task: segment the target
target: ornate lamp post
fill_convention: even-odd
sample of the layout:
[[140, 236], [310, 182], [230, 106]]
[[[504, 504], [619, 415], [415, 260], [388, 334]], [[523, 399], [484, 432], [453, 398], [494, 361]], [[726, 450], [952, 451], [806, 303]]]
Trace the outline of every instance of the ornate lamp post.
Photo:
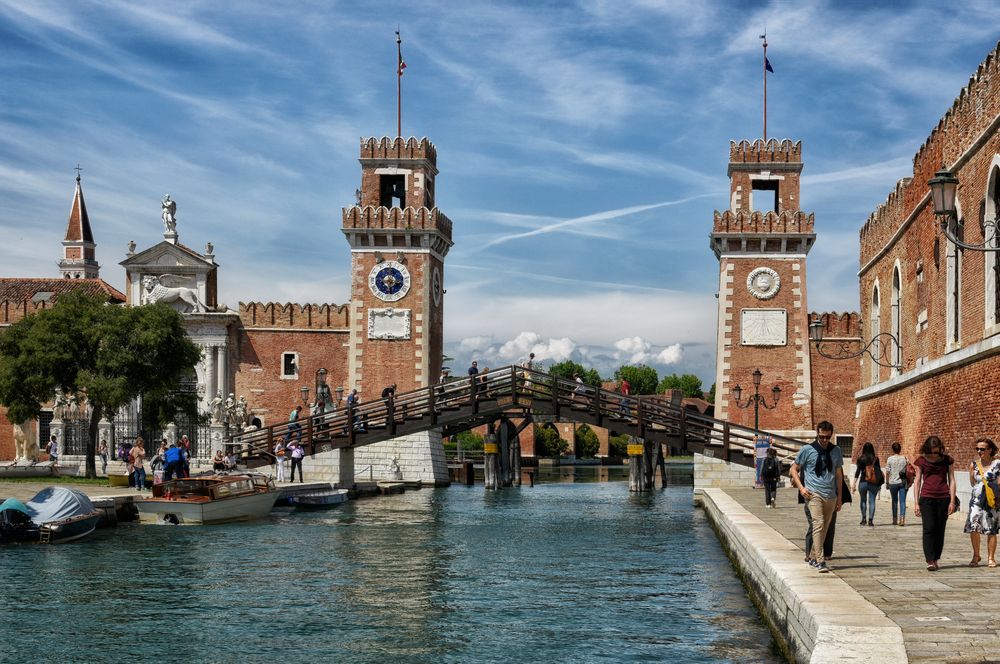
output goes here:
[[[837, 360], [845, 360], [867, 355], [874, 362], [880, 366], [892, 368], [902, 372], [902, 347], [898, 339], [892, 333], [884, 332], [874, 336], [864, 347], [856, 351], [850, 351], [850, 341], [836, 340], [823, 341], [825, 323], [817, 316], [809, 323], [810, 339], [815, 345], [817, 352], [825, 358]], [[824, 349], [823, 344], [832, 345], [834, 350]], [[898, 362], [893, 362], [892, 357], [898, 358]]]
[[332, 406], [331, 399], [330, 389], [327, 383], [327, 376], [328, 372], [325, 368], [321, 368], [316, 371], [315, 378], [315, 393], [316, 403], [323, 403], [323, 410], [325, 411], [327, 406]]
[[308, 407], [309, 401], [309, 396], [310, 388], [307, 386], [301, 386], [300, 389], [302, 401], [305, 406]]
[[960, 248], [974, 251], [993, 252], [1000, 252], [1000, 243], [998, 237], [997, 219], [983, 219], [982, 226], [984, 244], [974, 245], [965, 243], [962, 238], [964, 225], [958, 217], [956, 210], [956, 197], [959, 181], [950, 170], [942, 167], [928, 183], [931, 190], [931, 196], [935, 215], [939, 218], [941, 230], [948, 240]]
[[748, 397], [746, 403], [740, 403], [742, 392], [741, 386], [737, 384], [733, 389], [735, 403], [738, 408], [748, 408], [752, 403], [754, 410], [754, 429], [759, 431], [759, 407], [762, 406], [767, 409], [771, 409], [775, 408], [779, 400], [781, 391], [780, 387], [776, 385], [771, 390], [773, 399], [773, 403], [769, 405], [764, 397], [760, 395], [759, 389], [763, 374], [758, 367], [752, 374], [752, 380], [754, 388], [754, 394]]

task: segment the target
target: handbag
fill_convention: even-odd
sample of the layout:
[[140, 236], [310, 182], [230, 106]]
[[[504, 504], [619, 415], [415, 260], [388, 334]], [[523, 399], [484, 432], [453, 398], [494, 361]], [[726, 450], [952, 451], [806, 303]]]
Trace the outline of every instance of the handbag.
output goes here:
[[985, 498], [985, 504], [980, 507], [987, 507], [990, 509], [996, 509], [996, 496], [994, 491], [989, 482], [987, 481], [986, 474], [980, 461], [976, 459], [976, 464], [983, 482], [984, 489], [982, 494]]

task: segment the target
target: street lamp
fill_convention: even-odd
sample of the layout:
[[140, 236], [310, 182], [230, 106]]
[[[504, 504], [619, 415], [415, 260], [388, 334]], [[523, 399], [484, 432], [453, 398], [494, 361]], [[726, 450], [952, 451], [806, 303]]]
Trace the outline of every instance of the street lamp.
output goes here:
[[754, 388], [754, 394], [748, 397], [747, 402], [742, 404], [740, 402], [742, 391], [741, 386], [737, 384], [733, 389], [735, 404], [738, 408], [748, 408], [752, 403], [754, 410], [754, 429], [759, 431], [759, 407], [762, 406], [766, 409], [771, 409], [775, 408], [779, 400], [781, 391], [780, 387], [776, 385], [771, 390], [773, 399], [773, 403], [769, 405], [764, 397], [760, 395], [759, 389], [763, 374], [758, 367], [752, 374], [752, 380]]
[[310, 388], [307, 386], [301, 386], [300, 389], [303, 404], [308, 406], [309, 402], [309, 396]]
[[979, 245], [966, 244], [959, 236], [963, 232], [964, 223], [958, 218], [956, 204], [956, 197], [959, 181], [950, 170], [942, 167], [928, 183], [930, 187], [934, 213], [939, 219], [941, 230], [948, 240], [960, 248], [974, 251], [993, 252], [1000, 252], [1000, 244], [997, 233], [997, 218], [983, 219], [982, 224], [984, 243]]
[[316, 371], [315, 378], [315, 396], [317, 404], [322, 403], [324, 412], [327, 405], [330, 405], [330, 389], [327, 383], [327, 376], [328, 372], [325, 368], [321, 368]]
[[[891, 332], [883, 332], [875, 336], [860, 350], [854, 351], [850, 348], [852, 341], [848, 340], [823, 340], [825, 324], [817, 314], [809, 324], [810, 339], [815, 345], [816, 350], [820, 355], [829, 359], [842, 360], [857, 358], [865, 354], [875, 363], [880, 366], [895, 369], [902, 372], [902, 361], [903, 356], [901, 343]], [[833, 345], [835, 350], [824, 350], [823, 344]], [[898, 358], [894, 362], [892, 358]]]

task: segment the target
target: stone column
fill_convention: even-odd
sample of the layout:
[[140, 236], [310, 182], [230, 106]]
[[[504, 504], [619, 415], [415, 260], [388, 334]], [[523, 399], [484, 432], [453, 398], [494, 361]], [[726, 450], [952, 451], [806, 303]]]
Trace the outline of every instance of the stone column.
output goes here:
[[217, 347], [218, 355], [217, 371], [218, 377], [217, 389], [221, 391], [224, 399], [228, 395], [229, 391], [228, 382], [227, 350], [227, 345], [223, 344]]
[[337, 483], [337, 488], [352, 489], [355, 484], [355, 475], [354, 448], [347, 447], [339, 449], [339, 471]]
[[215, 396], [218, 389], [216, 362], [216, 356], [215, 358], [216, 348], [212, 345], [208, 345], [204, 347], [205, 367], [206, 371], [205, 376], [205, 382], [206, 390], [205, 399], [206, 405], [211, 403]]
[[[63, 442], [64, 441], [65, 425], [61, 419], [53, 419], [50, 424], [50, 435], [55, 435], [56, 437], [58, 451], [59, 455], [62, 455], [64, 447]], [[40, 446], [43, 452], [44, 452], [49, 439], [39, 441]]]

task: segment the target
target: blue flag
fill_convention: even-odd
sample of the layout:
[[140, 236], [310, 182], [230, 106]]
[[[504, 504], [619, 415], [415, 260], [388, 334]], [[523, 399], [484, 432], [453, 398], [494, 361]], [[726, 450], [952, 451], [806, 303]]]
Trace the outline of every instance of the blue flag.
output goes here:
[[765, 55], [765, 67], [766, 71], [773, 73], [774, 73], [774, 71], [769, 61]]

